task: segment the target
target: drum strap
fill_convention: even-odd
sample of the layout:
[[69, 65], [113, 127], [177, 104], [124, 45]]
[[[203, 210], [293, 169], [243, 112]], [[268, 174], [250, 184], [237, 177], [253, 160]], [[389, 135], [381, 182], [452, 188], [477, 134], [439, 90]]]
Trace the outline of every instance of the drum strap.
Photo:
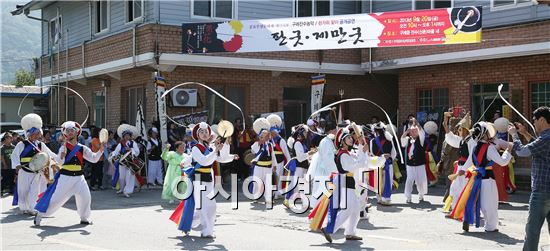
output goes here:
[[[64, 165], [68, 163], [79, 151], [81, 147], [81, 144], [77, 143], [70, 152], [65, 158]], [[80, 162], [82, 163], [82, 158], [80, 156], [76, 156], [79, 157]], [[68, 146], [67, 144], [66, 147]]]
[[[25, 146], [25, 147], [22, 152], [21, 151], [20, 157], [25, 157], [29, 152], [33, 150], [33, 148], [36, 149], [39, 153], [41, 150], [42, 149], [35, 148], [33, 144], [29, 141], [30, 144]], [[40, 142], [39, 144], [41, 144]]]

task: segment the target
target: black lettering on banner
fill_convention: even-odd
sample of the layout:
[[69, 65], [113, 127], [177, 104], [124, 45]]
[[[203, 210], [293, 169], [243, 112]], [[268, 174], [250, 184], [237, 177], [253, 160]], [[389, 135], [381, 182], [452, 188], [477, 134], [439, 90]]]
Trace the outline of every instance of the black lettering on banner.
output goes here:
[[338, 44], [341, 44], [347, 41], [348, 40], [344, 39], [347, 34], [347, 32], [343, 31], [343, 28], [341, 27], [339, 27], [338, 30], [333, 30], [331, 31], [331, 35], [333, 38], [340, 37], [339, 41], [338, 39]]
[[363, 44], [364, 40], [360, 39], [361, 37], [361, 29], [360, 27], [356, 27], [352, 29], [355, 31], [357, 31], [357, 33], [349, 35], [350, 38], [352, 38], [356, 36], [357, 36], [357, 37], [353, 43], [353, 44], [357, 44], [358, 42], [362, 42]]
[[283, 31], [281, 30], [280, 32], [276, 32], [271, 34], [273, 38], [274, 38], [276, 42], [277, 41], [281, 40], [279, 44], [281, 46], [285, 45], [288, 43], [286, 42], [285, 41], [287, 37], [285, 36]]
[[296, 36], [294, 37], [290, 37], [289, 40], [293, 40], [296, 39], [298, 40], [294, 43], [293, 47], [295, 47], [299, 44], [302, 45], [304, 44], [300, 42], [301, 38], [301, 32], [300, 30], [296, 30], [292, 32], [296, 34]]

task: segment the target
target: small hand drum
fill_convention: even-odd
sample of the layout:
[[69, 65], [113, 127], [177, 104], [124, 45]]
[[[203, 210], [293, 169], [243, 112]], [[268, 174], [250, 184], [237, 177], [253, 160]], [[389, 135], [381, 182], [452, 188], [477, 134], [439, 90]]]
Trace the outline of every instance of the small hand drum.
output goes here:
[[99, 140], [101, 144], [107, 143], [108, 139], [108, 131], [104, 128], [100, 130], [99, 135]]
[[34, 155], [29, 163], [29, 164], [28, 168], [33, 171], [36, 172], [38, 172], [49, 166], [50, 162], [50, 158], [48, 154], [44, 152], [41, 152]]

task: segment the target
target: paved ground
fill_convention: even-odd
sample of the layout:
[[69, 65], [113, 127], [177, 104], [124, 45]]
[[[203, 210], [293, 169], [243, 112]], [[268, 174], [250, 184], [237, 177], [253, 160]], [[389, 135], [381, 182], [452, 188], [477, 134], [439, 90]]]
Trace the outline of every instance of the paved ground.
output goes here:
[[[401, 190], [393, 196], [394, 205], [390, 207], [372, 207], [370, 220], [362, 220], [359, 224], [359, 235], [365, 239], [359, 242], [345, 241], [342, 230], [335, 235], [335, 243], [329, 245], [320, 234], [309, 231], [306, 215], [296, 215], [287, 210], [278, 202], [272, 210], [266, 211], [264, 204], [253, 204], [240, 195], [239, 210], [232, 210], [229, 201], [218, 201], [217, 220], [215, 228], [217, 239], [199, 239], [200, 233], [193, 231], [190, 236], [185, 237], [177, 229], [175, 224], [167, 219], [177, 204], [169, 204], [160, 200], [160, 189], [143, 190], [130, 198], [124, 198], [109, 190], [92, 192], [93, 201], [92, 209], [93, 225], [87, 226], [78, 225], [79, 219], [75, 211], [74, 199], [70, 200], [53, 218], [43, 218], [42, 227], [33, 227], [32, 217], [17, 215], [11, 204], [11, 197], [2, 198], [2, 249], [38, 249], [42, 250], [63, 249], [203, 249], [213, 250], [234, 249], [341, 249], [349, 250], [394, 249], [408, 250], [415, 249], [439, 250], [443, 249], [498, 250], [520, 250], [523, 244], [524, 228], [527, 216], [528, 193], [518, 192], [510, 196], [511, 202], [507, 204], [501, 204], [499, 212], [500, 224], [498, 233], [485, 233], [482, 228], [476, 229], [472, 227], [470, 233], [463, 233], [460, 222], [443, 218], [442, 209], [442, 188], [431, 188], [426, 202], [418, 204], [418, 197], [413, 197], [413, 205], [405, 204], [405, 199]], [[540, 245], [542, 249], [549, 250], [550, 241], [547, 224], [544, 225]]]

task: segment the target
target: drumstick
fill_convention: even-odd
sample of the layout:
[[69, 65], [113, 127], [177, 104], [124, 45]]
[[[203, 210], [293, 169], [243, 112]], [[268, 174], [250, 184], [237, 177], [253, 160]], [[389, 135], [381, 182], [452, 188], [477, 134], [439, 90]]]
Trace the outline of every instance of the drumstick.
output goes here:
[[453, 35], [456, 35], [462, 28], [468, 19], [474, 15], [474, 11], [473, 10], [469, 10], [467, 13], [466, 17], [459, 23], [457, 27], [453, 33]]

